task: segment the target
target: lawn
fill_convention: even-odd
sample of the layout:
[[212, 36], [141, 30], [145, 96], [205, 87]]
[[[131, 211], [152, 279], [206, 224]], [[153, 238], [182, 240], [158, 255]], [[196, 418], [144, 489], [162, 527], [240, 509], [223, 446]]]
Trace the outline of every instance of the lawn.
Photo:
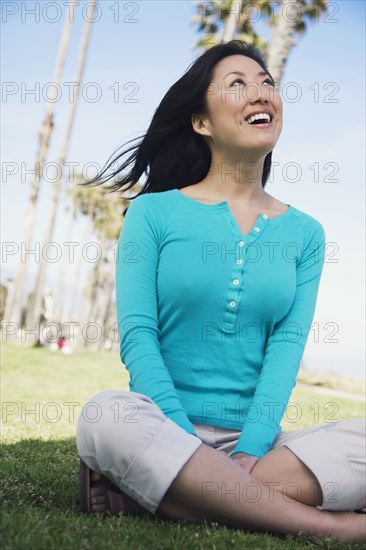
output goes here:
[[[2, 443], [1, 452], [2, 472], [1, 495], [2, 505], [1, 528], [1, 548], [11, 550], [19, 549], [96, 550], [102, 549], [161, 550], [201, 550], [242, 549], [259, 550], [324, 549], [345, 550], [349, 545], [327, 539], [323, 540], [311, 537], [278, 537], [265, 534], [249, 534], [237, 529], [209, 523], [200, 526], [182, 522], [173, 522], [154, 517], [149, 519], [122, 516], [102, 518], [82, 515], [78, 510], [76, 499], [78, 491], [78, 458], [75, 442], [76, 421], [83, 404], [94, 394], [103, 389], [128, 389], [128, 375], [121, 364], [118, 355], [105, 352], [78, 351], [72, 355], [7, 343], [2, 348]], [[310, 389], [295, 388], [291, 400], [292, 404], [282, 428], [287, 430], [310, 426], [317, 422], [324, 422], [331, 419], [364, 416], [363, 402], [354, 402], [350, 399], [329, 397], [325, 394], [312, 394]], [[363, 545], [352, 545], [355, 550]]]

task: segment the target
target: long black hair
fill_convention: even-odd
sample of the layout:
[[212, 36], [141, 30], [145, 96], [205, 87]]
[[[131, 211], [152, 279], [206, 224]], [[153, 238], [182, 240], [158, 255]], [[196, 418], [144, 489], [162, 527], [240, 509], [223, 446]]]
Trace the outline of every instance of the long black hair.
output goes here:
[[[128, 200], [133, 199], [142, 194], [156, 192], [161, 192], [176, 188], [182, 188], [199, 182], [207, 176], [211, 163], [211, 152], [203, 137], [193, 130], [191, 119], [193, 114], [203, 114], [207, 113], [206, 94], [211, 82], [216, 64], [225, 57], [239, 54], [253, 59], [265, 70], [274, 85], [274, 81], [270, 74], [260, 51], [256, 48], [239, 39], [215, 45], [204, 53], [189, 66], [184, 74], [166, 93], [155, 112], [147, 132], [141, 137], [130, 140], [126, 144], [139, 140], [137, 144], [124, 150], [106, 165], [96, 177], [84, 183], [91, 185], [102, 185], [122, 172], [129, 170], [114, 181], [114, 185], [108, 186], [109, 191], [126, 191], [138, 183], [143, 173], [148, 177], [135, 197], [127, 196]], [[272, 152], [265, 156], [262, 177], [262, 187], [264, 188], [270, 173]], [[132, 152], [119, 168], [103, 178], [104, 173], [123, 156]]]

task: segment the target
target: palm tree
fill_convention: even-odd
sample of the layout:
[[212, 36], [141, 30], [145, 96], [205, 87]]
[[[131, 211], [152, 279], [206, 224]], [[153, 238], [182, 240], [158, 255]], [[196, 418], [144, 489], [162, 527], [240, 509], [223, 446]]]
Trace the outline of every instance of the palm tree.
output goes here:
[[8, 301], [8, 297], [10, 293], [9, 288], [11, 284], [11, 280], [8, 279], [8, 284], [7, 288], [4, 284], [0, 284], [0, 322], [2, 322], [5, 316], [6, 308], [6, 304]]
[[198, 32], [203, 32], [204, 36], [197, 41], [196, 46], [197, 49], [204, 51], [211, 47], [215, 44], [228, 41], [235, 37], [262, 49], [266, 46], [267, 42], [256, 33], [252, 23], [258, 16], [258, 12], [268, 18], [271, 14], [272, 9], [271, 4], [268, 0], [256, 0], [256, 3], [249, 0], [220, 0], [218, 1], [196, 2], [196, 14], [191, 18], [191, 23], [198, 25]]
[[[83, 237], [80, 241], [83, 245], [92, 239], [97, 240], [101, 248], [100, 259], [95, 265], [92, 271], [91, 283], [84, 293], [85, 298], [81, 314], [75, 312], [77, 297], [83, 294], [80, 285], [82, 281], [81, 273], [86, 259], [80, 254], [73, 276], [73, 287], [70, 301], [65, 299], [62, 292], [62, 285], [59, 285], [58, 295], [61, 302], [68, 307], [68, 314], [59, 319], [62, 323], [66, 320], [71, 321], [79, 321], [81, 327], [77, 339], [80, 345], [85, 345], [89, 343], [83, 337], [82, 330], [88, 322], [95, 322], [104, 327], [103, 334], [107, 334], [107, 330], [113, 323], [110, 318], [115, 317], [113, 296], [115, 271], [111, 251], [118, 238], [123, 221], [122, 215], [128, 204], [128, 195], [116, 197], [109, 193], [108, 186], [88, 185], [81, 174], [74, 174], [76, 184], [67, 189], [68, 201], [72, 203], [72, 210], [87, 218]], [[102, 347], [104, 343], [104, 338], [98, 343], [96, 347]], [[137, 184], [139, 190], [141, 184]]]
[[[270, 71], [276, 83], [280, 83], [282, 79], [285, 65], [292, 48], [295, 44], [298, 37], [304, 33], [307, 27], [307, 21], [314, 21], [327, 10], [328, 0], [282, 0], [279, 6], [269, 0], [258, 0], [254, 3], [250, 0], [230, 0], [232, 1], [222, 0], [218, 2], [198, 2], [196, 6], [196, 15], [192, 18], [191, 22], [198, 25], [198, 32], [203, 32], [204, 36], [197, 41], [196, 45], [198, 49], [205, 50], [220, 42], [225, 42], [233, 38], [238, 38], [260, 49], [263, 53]], [[264, 17], [268, 24], [273, 27], [273, 37], [270, 44], [256, 33], [252, 21], [258, 20], [258, 14]], [[219, 38], [219, 31], [224, 28], [221, 40]]]
[[280, 8], [274, 16], [273, 23], [274, 26], [272, 40], [267, 52], [267, 62], [269, 70], [275, 82], [279, 84], [282, 80], [286, 62], [292, 49], [297, 42], [298, 37], [304, 34], [306, 27], [306, 20], [313, 21], [327, 10], [328, 6], [327, 0], [313, 0], [309, 1], [303, 0], [282, 0]]
[[[83, 341], [84, 345], [95, 348], [103, 346], [106, 338], [106, 333], [107, 323], [110, 317], [110, 313], [114, 288], [115, 267], [114, 262], [114, 256], [112, 249], [118, 238], [121, 230], [123, 219], [122, 214], [127, 205], [127, 200], [121, 197], [117, 199], [108, 192], [104, 187], [93, 189], [93, 192], [95, 197], [93, 210], [91, 214], [94, 232], [98, 238], [101, 246], [101, 257], [94, 267], [92, 280], [88, 290], [88, 303], [84, 311], [82, 318], [82, 327], [91, 322], [96, 323], [102, 330], [102, 338], [97, 342], [91, 344], [86, 340]], [[80, 332], [80, 344], [82, 341], [82, 332]]]
[[226, 21], [221, 41], [225, 43], [233, 39], [235, 34], [236, 24], [239, 21], [242, 5], [243, 0], [237, 1], [239, 0], [233, 0], [231, 7], [232, 8]]
[[[39, 147], [35, 164], [35, 177], [31, 187], [31, 194], [25, 219], [24, 242], [27, 250], [30, 248], [32, 233], [35, 217], [36, 208], [42, 175], [49, 146], [54, 127], [53, 117], [56, 105], [55, 96], [57, 89], [59, 85], [63, 69], [69, 42], [73, 20], [69, 15], [70, 11], [68, 9], [65, 20], [56, 61], [53, 79], [54, 86], [51, 90], [51, 96], [47, 104], [45, 117], [39, 135]], [[20, 324], [22, 305], [22, 298], [24, 290], [26, 277], [27, 263], [22, 261], [19, 265], [18, 271], [13, 291], [12, 299], [7, 310], [7, 320]], [[77, 0], [70, 0], [69, 7], [75, 8], [78, 4]]]
[[[67, 274], [69, 270], [69, 259], [67, 254], [63, 254], [61, 260], [60, 267], [58, 271], [58, 280], [54, 296], [55, 310], [54, 319], [60, 322], [64, 322], [65, 304], [65, 282]], [[70, 220], [68, 226], [66, 241], [66, 243], [70, 243], [75, 233], [75, 225], [77, 218], [78, 211], [76, 205], [70, 202], [69, 197], [64, 210], [64, 216]]]
[[[86, 218], [86, 222], [83, 236], [80, 242], [84, 245], [88, 240], [93, 231], [93, 218], [94, 212], [101, 198], [101, 192], [100, 188], [90, 188], [79, 185], [75, 185], [69, 190], [72, 200], [74, 209]], [[74, 276], [74, 281], [66, 319], [71, 320], [75, 314], [74, 309], [77, 298], [80, 293], [79, 289], [80, 287], [82, 269], [85, 261], [82, 255], [80, 255], [76, 268]], [[76, 176], [76, 181], [81, 181], [84, 179], [80, 176]]]
[[[78, 63], [76, 80], [77, 84], [75, 98], [71, 104], [58, 165], [58, 172], [59, 176], [54, 184], [48, 216], [48, 222], [44, 239], [45, 243], [51, 242], [55, 224], [57, 211], [62, 183], [62, 176], [68, 148], [80, 91], [80, 86], [84, 69], [87, 50], [88, 46], [93, 15], [96, 7], [97, 0], [92, 0], [88, 5], [89, 13], [85, 21]], [[27, 319], [27, 325], [31, 328], [35, 327], [36, 331], [36, 339], [39, 343], [39, 323], [42, 300], [42, 292], [46, 271], [47, 263], [42, 256], [40, 260], [34, 294], [34, 305]]]

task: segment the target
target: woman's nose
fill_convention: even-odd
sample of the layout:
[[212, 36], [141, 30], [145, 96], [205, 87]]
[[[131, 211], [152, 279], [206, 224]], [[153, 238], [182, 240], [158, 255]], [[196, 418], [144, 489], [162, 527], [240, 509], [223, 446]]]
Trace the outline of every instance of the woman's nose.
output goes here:
[[269, 98], [270, 93], [269, 86], [263, 86], [254, 82], [247, 84], [245, 90], [246, 94], [246, 98], [250, 103], [254, 103], [258, 101], [268, 103], [270, 96]]

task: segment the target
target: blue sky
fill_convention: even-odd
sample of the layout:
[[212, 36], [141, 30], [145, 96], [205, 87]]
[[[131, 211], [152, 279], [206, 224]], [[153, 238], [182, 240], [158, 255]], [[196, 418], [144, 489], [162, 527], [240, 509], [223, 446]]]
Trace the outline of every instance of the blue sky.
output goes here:
[[[364, 26], [365, 12], [364, 1], [333, 1], [330, 13], [311, 26], [292, 51], [287, 64], [281, 89], [284, 106], [284, 128], [273, 155], [274, 172], [265, 190], [278, 199], [313, 216], [323, 224], [327, 237], [328, 248], [314, 320], [314, 328], [309, 337], [303, 361], [312, 369], [364, 376], [364, 267], [365, 263], [364, 166], [364, 90]], [[101, 166], [126, 141], [145, 131], [161, 98], [197, 56], [194, 45], [200, 35], [189, 21], [194, 14], [194, 3], [189, 1], [104, 2], [99, 2], [99, 20], [93, 24], [82, 86], [83, 92], [79, 102], [67, 160], [83, 166], [94, 162]], [[24, 171], [33, 169], [40, 125], [45, 113], [45, 102], [42, 96], [52, 78], [58, 46], [66, 12], [65, 2], [10, 2], [2, 1], [1, 61], [3, 86], [2, 115], [2, 160], [7, 170], [13, 166], [16, 173], [12, 176], [2, 172], [2, 242], [20, 243], [23, 238], [23, 226], [32, 175], [24, 176]], [[47, 162], [57, 162], [69, 106], [69, 83], [75, 81], [76, 65], [83, 23], [82, 10], [88, 2], [80, 1], [75, 13], [75, 21], [61, 84], [61, 96], [56, 106], [55, 127]], [[34, 240], [42, 241], [51, 187], [50, 180], [42, 183]], [[54, 240], [60, 243], [70, 240], [66, 213], [61, 208]], [[2, 280], [14, 274], [20, 255], [6, 257], [2, 270]], [[84, 229], [81, 221], [73, 230], [71, 241], [81, 241]], [[57, 275], [57, 266], [49, 264], [47, 285], [51, 286]], [[257, 28], [268, 38], [271, 32], [261, 20]], [[36, 265], [29, 260], [29, 289]], [[68, 282], [72, 281], [74, 264], [66, 268]], [[3, 94], [13, 86], [14, 94]], [[85, 265], [84, 278], [91, 266]], [[26, 93], [36, 88], [36, 95]], [[100, 96], [94, 101], [96, 89]]]

